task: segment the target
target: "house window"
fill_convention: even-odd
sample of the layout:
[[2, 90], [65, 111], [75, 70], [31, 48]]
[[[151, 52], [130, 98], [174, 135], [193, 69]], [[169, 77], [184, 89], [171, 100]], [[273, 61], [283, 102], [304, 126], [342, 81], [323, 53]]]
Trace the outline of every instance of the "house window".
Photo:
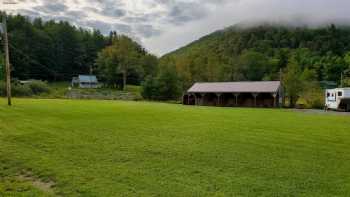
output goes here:
[[342, 92], [338, 92], [338, 96], [340, 97], [344, 95], [343, 94]]
[[328, 91], [327, 93], [327, 97], [330, 97], [330, 93]]

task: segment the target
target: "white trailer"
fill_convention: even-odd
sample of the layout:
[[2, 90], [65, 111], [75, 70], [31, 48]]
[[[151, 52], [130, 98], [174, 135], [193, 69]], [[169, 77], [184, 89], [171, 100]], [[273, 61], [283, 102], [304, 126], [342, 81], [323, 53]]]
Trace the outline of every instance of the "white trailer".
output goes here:
[[350, 88], [338, 88], [334, 89], [327, 89], [325, 93], [325, 98], [326, 96], [325, 103], [325, 107], [328, 111], [328, 109], [340, 111], [350, 111]]

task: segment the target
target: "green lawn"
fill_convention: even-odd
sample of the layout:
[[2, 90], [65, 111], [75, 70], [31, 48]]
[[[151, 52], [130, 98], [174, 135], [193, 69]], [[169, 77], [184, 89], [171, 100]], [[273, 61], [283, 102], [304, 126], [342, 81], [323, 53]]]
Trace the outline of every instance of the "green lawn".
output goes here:
[[[191, 107], [178, 105], [142, 102], [15, 99], [13, 108], [6, 107], [4, 99], [0, 99], [0, 196], [44, 196], [57, 194], [63, 196], [318, 196], [350, 196], [350, 116], [324, 115], [269, 109], [250, 109]], [[50, 192], [39, 185], [49, 181], [55, 185]], [[20, 178], [27, 173], [28, 179]]]
[[47, 98], [64, 99], [71, 96], [68, 95], [74, 95], [79, 96], [86, 99], [94, 99], [117, 100], [142, 100], [141, 91], [141, 86], [131, 85], [127, 85], [125, 92], [117, 89], [108, 88], [104, 87], [95, 89], [86, 89], [74, 87], [72, 90], [67, 89], [72, 85], [68, 82], [55, 82], [53, 83], [49, 83], [50, 91], [51, 92], [43, 94], [35, 96], [38, 98]]

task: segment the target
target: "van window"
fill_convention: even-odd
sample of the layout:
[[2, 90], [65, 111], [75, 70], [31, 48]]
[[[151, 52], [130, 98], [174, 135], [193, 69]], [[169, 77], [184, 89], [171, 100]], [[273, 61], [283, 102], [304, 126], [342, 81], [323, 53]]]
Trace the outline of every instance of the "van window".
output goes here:
[[344, 94], [342, 92], [338, 92], [338, 96], [340, 97]]
[[328, 91], [327, 93], [327, 97], [330, 97], [330, 93]]

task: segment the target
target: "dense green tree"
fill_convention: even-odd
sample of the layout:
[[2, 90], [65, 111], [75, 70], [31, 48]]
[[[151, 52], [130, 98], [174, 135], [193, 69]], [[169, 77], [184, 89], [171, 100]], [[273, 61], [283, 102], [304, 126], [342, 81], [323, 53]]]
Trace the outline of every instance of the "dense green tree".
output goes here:
[[301, 70], [295, 59], [296, 58], [291, 58], [287, 66], [286, 71], [283, 77], [283, 81], [285, 92], [289, 99], [289, 106], [291, 107], [295, 107], [295, 105], [303, 89], [303, 85], [301, 75]]
[[141, 67], [142, 69], [142, 75], [145, 76], [155, 76], [157, 74], [158, 70], [158, 58], [155, 56], [151, 54], [147, 54], [143, 56], [142, 56], [140, 60]]
[[167, 66], [162, 66], [161, 70], [155, 78], [149, 77], [146, 80], [142, 85], [142, 94], [144, 98], [154, 100], [178, 100], [181, 95], [181, 83], [174, 67], [166, 65]]
[[159, 87], [157, 79], [153, 76], [149, 75], [142, 84], [142, 89], [141, 93], [143, 97], [143, 98], [151, 100], [157, 100], [159, 97]]
[[[143, 50], [141, 46], [129, 38], [125, 36], [117, 36], [113, 38], [113, 44], [107, 47], [100, 52], [96, 61], [98, 72], [102, 79], [105, 79], [108, 84], [114, 86], [118, 85], [121, 89], [125, 89], [127, 82], [128, 77], [132, 72], [137, 73], [143, 75], [143, 70], [147, 70], [151, 75], [151, 71], [147, 68], [149, 67], [154, 67], [153, 64], [157, 64], [155, 59], [150, 60], [152, 57]], [[148, 60], [147, 66], [145, 64], [145, 60], [147, 56]]]
[[158, 85], [159, 87], [158, 92], [159, 90], [159, 95], [158, 99], [161, 100], [178, 100], [181, 95], [181, 89], [178, 76], [175, 69], [173, 67], [169, 66], [163, 66], [163, 68], [160, 72], [158, 77], [157, 78]]
[[251, 51], [244, 51], [240, 57], [238, 67], [238, 72], [242, 73], [244, 77], [243, 81], [244, 80], [249, 80], [258, 81], [262, 80], [267, 73], [269, 73], [269, 69], [270, 69], [268, 58], [263, 54], [259, 52]]

